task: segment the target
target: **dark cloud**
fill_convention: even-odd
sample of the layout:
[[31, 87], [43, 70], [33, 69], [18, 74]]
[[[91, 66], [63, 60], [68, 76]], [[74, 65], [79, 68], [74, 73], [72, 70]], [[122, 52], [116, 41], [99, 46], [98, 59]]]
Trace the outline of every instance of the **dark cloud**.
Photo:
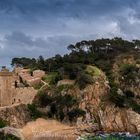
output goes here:
[[5, 57], [7, 61], [7, 58], [11, 59], [14, 57], [23, 57], [21, 56], [30, 57], [37, 57], [40, 55], [42, 55], [47, 58], [55, 55], [58, 53], [63, 55], [64, 54], [67, 52], [67, 47], [66, 49], [67, 44], [70, 44], [74, 39], [74, 37], [70, 36], [50, 36], [46, 38], [35, 38], [31, 36], [25, 34], [21, 32], [13, 32], [12, 34], [6, 35], [5, 36], [1, 41], [0, 39], [0, 59], [3, 59], [4, 61]]
[[0, 63], [10, 63], [8, 62], [12, 57], [23, 56], [32, 57], [36, 57], [40, 55], [44, 55], [46, 57], [50, 57], [58, 53], [63, 54], [67, 52], [66, 46], [77, 41], [84, 39], [92, 39], [100, 37], [109, 37], [120, 36], [129, 39], [140, 38], [140, 8], [140, 0], [0, 0], [0, 59]]
[[1, 0], [0, 3], [0, 11], [2, 11], [6, 14], [12, 15], [16, 14], [17, 15], [18, 14], [24, 17], [25, 16], [32, 18], [33, 17], [44, 17], [44, 15], [48, 17], [56, 18], [57, 16], [79, 18], [87, 17], [88, 18], [92, 16], [103, 15], [114, 13], [117, 11], [121, 11], [125, 8], [130, 7], [130, 8], [134, 8], [138, 5], [139, 1], [139, 0], [94, 0], [30, 0], [26, 1], [18, 0]]

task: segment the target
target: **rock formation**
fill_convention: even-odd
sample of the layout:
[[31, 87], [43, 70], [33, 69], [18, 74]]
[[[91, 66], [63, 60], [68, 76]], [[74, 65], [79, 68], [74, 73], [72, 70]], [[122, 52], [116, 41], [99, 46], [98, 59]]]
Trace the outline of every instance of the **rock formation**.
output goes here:
[[31, 119], [27, 106], [22, 104], [19, 104], [17, 105], [8, 106], [4, 107], [0, 107], [0, 119], [5, 121], [8, 125], [16, 128], [20, 128], [24, 126], [27, 122], [31, 120]]

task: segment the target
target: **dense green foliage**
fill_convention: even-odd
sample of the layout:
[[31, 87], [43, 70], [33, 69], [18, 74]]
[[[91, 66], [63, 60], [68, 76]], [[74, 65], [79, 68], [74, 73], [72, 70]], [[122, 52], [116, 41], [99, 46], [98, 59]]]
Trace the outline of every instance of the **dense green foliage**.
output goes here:
[[68, 112], [69, 120], [72, 121], [76, 118], [82, 116], [84, 116], [86, 112], [78, 108], [76, 108]]
[[7, 122], [3, 121], [5, 120], [0, 119], [0, 128], [2, 128], [6, 126], [7, 126]]
[[95, 65], [100, 66], [105, 69], [106, 69], [106, 65], [109, 66], [110, 64], [111, 59], [113, 58], [121, 52], [127, 52], [131, 50], [134, 50], [135, 45], [138, 45], [138, 41], [134, 41], [130, 42], [131, 41], [124, 40], [121, 38], [114, 38], [112, 39], [99, 39], [95, 40], [83, 41], [79, 42], [74, 45], [69, 45], [68, 48], [71, 52], [69, 55], [67, 54], [63, 56], [57, 55], [54, 57], [47, 59], [45, 59], [41, 56], [40, 55], [38, 59], [32, 58], [24, 58], [26, 57], [20, 58], [13, 58], [11, 63], [14, 67], [14, 65], [21, 66], [33, 69], [41, 69], [49, 72], [56, 71], [61, 68], [64, 67], [62, 68], [69, 66], [69, 70], [73, 68], [71, 66], [73, 63], [78, 64], [97, 64]]
[[[35, 101], [34, 102], [37, 106], [42, 108], [43, 107], [48, 107], [50, 108], [46, 116], [50, 118], [55, 118], [61, 121], [63, 121], [66, 117], [70, 120], [68, 121], [76, 121], [76, 119], [77, 117], [85, 115], [85, 112], [83, 110], [79, 109], [78, 104], [79, 103], [78, 99], [71, 95], [67, 94], [63, 94], [63, 92], [73, 87], [71, 86], [73, 85], [64, 85], [66, 86], [52, 87], [46, 91], [40, 91], [37, 96]], [[33, 107], [32, 111], [35, 111], [35, 114], [36, 112]], [[52, 94], [49, 94], [50, 93]]]
[[42, 114], [37, 110], [37, 106], [34, 104], [28, 104], [28, 109], [30, 113], [30, 117], [31, 115], [32, 119], [36, 119], [40, 117], [41, 117]]
[[48, 74], [41, 79], [51, 85], [56, 84], [59, 80], [63, 79], [62, 78], [59, 72], [52, 72]]
[[116, 106], [120, 107], [124, 107], [124, 103], [125, 99], [123, 95], [120, 95], [117, 93], [118, 89], [117, 87], [111, 87], [109, 96], [111, 97], [109, 97], [112, 102], [116, 104]]
[[95, 81], [93, 81], [93, 77], [91, 75], [84, 73], [86, 72], [82, 72], [78, 74], [77, 77], [76, 81], [78, 85], [80, 88], [81, 89], [85, 88], [87, 84], [91, 84]]
[[129, 82], [130, 80], [133, 81], [136, 79], [138, 71], [138, 67], [137, 69], [136, 65], [132, 64], [122, 64], [120, 67], [120, 74], [124, 79], [125, 81]]

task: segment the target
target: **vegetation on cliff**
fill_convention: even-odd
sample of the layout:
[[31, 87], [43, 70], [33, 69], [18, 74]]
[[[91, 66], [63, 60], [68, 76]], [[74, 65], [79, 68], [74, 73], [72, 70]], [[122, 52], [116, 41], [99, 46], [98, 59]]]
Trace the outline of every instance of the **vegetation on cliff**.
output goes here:
[[1, 119], [0, 120], [0, 128], [4, 128], [3, 127], [7, 126], [7, 122]]
[[[35, 99], [34, 104], [30, 105], [29, 106], [29, 110], [30, 108], [33, 117], [40, 117], [40, 113], [42, 117], [53, 118], [57, 119], [61, 121], [66, 121], [75, 122], [77, 117], [79, 117], [85, 115], [85, 112], [79, 108], [79, 102], [77, 98], [69, 94], [65, 94], [64, 92], [65, 92], [71, 88], [72, 88], [72, 86], [66, 85], [67, 86], [51, 87], [50, 89], [44, 90], [39, 92]], [[46, 108], [49, 110], [45, 113], [41, 112], [36, 109], [37, 108]]]
[[0, 140], [21, 140], [15, 136], [11, 134], [5, 134], [3, 130], [2, 132], [2, 128], [6, 127], [7, 125], [8, 127], [8, 123], [5, 121], [1, 119], [0, 120], [0, 130], [1, 128], [0, 135]]
[[[67, 79], [75, 80], [75, 83], [72, 88], [79, 88], [80, 91], [86, 87], [86, 86], [94, 83], [97, 76], [99, 76], [102, 70], [106, 74], [109, 84], [110, 88], [107, 99], [109, 103], [110, 102], [121, 108], [132, 108], [135, 112], [140, 113], [140, 96], [138, 88], [139, 88], [140, 76], [140, 60], [139, 51], [140, 41], [136, 40], [130, 41], [124, 40], [121, 38], [115, 38], [111, 39], [101, 39], [77, 42], [75, 45], [72, 44], [67, 47], [71, 52], [63, 56], [57, 55], [52, 58], [44, 59], [41, 55], [38, 59], [32, 58], [12, 58], [12, 65], [22, 66], [23, 67], [33, 69], [39, 69], [44, 70], [49, 74], [42, 79], [47, 82], [50, 86], [47, 90], [39, 92], [39, 93], [35, 101], [36, 107], [45, 107], [50, 106], [50, 110], [47, 115], [50, 117], [56, 118], [60, 120], [65, 120], [66, 116], [70, 119], [73, 115], [74, 118], [84, 114], [84, 111], [78, 108], [78, 104], [79, 100], [72, 95], [65, 94], [70, 87], [58, 87], [57, 84], [58, 80]], [[33, 108], [30, 109], [33, 110]]]

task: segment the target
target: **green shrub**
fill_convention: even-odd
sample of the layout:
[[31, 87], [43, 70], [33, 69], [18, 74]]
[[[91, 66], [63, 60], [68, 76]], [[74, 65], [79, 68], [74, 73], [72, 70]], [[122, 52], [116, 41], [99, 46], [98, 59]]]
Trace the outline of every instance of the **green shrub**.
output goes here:
[[4, 134], [4, 132], [0, 132], [0, 140], [19, 140], [21, 139], [17, 137], [10, 134]]
[[81, 72], [80, 74], [79, 72], [76, 82], [78, 85], [80, 89], [84, 89], [85, 88], [87, 84], [92, 84], [94, 81], [92, 76], [88, 74], [84, 73], [86, 72]]
[[124, 101], [125, 101], [123, 96], [116, 94], [110, 94], [110, 100], [114, 103], [115, 103], [116, 106], [120, 107], [124, 107]]
[[51, 103], [53, 101], [52, 97], [47, 94], [46, 92], [40, 91], [37, 96], [38, 96], [39, 104], [40, 102], [41, 107], [44, 107]]
[[61, 76], [57, 73], [54, 77], [53, 76], [49, 84], [52, 85], [57, 84], [58, 81], [61, 80]]
[[74, 96], [68, 95], [67, 94], [63, 96], [61, 95], [57, 96], [55, 99], [55, 101], [57, 104], [58, 105], [63, 108], [63, 107], [67, 106], [65, 107], [72, 107], [72, 106], [77, 104], [77, 100], [73, 97]]
[[61, 85], [57, 87], [57, 91], [60, 92], [64, 90], [66, 91], [74, 87], [74, 85], [71, 85], [67, 84], [65, 85]]
[[43, 85], [43, 83], [39, 82], [41, 83], [36, 84], [32, 87], [35, 87], [33, 88], [37, 90], [40, 89]]
[[59, 120], [62, 121], [63, 121], [63, 120], [65, 117], [65, 115], [63, 111], [61, 109], [59, 112]]
[[127, 98], [131, 98], [135, 96], [133, 92], [129, 90], [127, 90], [123, 93], [125, 94]]
[[64, 64], [64, 73], [70, 77], [68, 78], [74, 80], [72, 79], [76, 79], [76, 78], [78, 74], [78, 73], [82, 71], [86, 68], [84, 64], [76, 63], [78, 64], [74, 64], [66, 63], [68, 64]]
[[85, 111], [81, 110], [83, 109], [76, 108], [72, 110], [67, 113], [68, 117], [69, 115], [69, 120], [72, 121], [76, 118], [82, 116], [86, 115], [85, 114]]
[[132, 100], [130, 100], [129, 103], [129, 108], [130, 106], [133, 110], [134, 111], [140, 114], [140, 106], [136, 101]]
[[131, 80], [135, 80], [136, 76], [137, 78], [137, 74], [138, 68], [135, 66], [137, 65], [131, 64], [122, 64], [120, 67], [120, 73], [122, 77], [123, 75], [124, 79], [124, 80], [128, 81]]
[[57, 107], [56, 103], [52, 103], [54, 104], [51, 104], [51, 109], [50, 107], [51, 114], [53, 114], [54, 115], [57, 111]]
[[32, 119], [36, 119], [40, 117], [41, 117], [41, 113], [37, 110], [37, 108], [35, 104], [28, 104], [28, 109], [30, 113], [30, 115]]
[[[48, 114], [48, 117], [52, 118], [52, 117], [56, 118], [61, 121], [65, 118], [69, 110], [71, 110], [72, 107], [77, 105], [78, 102], [75, 97], [71, 96], [72, 95], [67, 95], [55, 94], [53, 98], [52, 103], [49, 104], [50, 108], [50, 110]], [[62, 109], [66, 108], [65, 109], [65, 110]]]
[[3, 127], [7, 126], [7, 122], [1, 119], [0, 120], [0, 128], [4, 128]]
[[86, 73], [92, 76], [99, 76], [101, 73], [100, 69], [99, 69], [95, 66], [88, 65], [85, 71]]
[[109, 100], [114, 103], [115, 103], [116, 106], [120, 107], [124, 107], [124, 104], [125, 100], [124, 96], [120, 95], [117, 93], [118, 89], [117, 87], [111, 87], [109, 95]]
[[57, 72], [52, 72], [42, 78], [42, 80], [43, 80], [49, 84], [52, 85], [56, 84], [60, 79], [61, 81], [61, 75]]

